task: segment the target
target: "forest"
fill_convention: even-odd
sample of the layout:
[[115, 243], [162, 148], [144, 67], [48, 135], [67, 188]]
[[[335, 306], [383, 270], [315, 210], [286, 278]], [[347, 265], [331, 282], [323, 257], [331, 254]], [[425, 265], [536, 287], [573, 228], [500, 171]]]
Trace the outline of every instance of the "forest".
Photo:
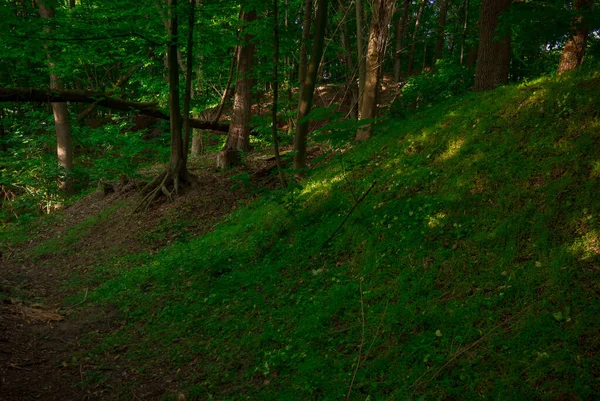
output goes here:
[[593, 400], [600, 395], [600, 19], [594, 0], [0, 0], [0, 400]]

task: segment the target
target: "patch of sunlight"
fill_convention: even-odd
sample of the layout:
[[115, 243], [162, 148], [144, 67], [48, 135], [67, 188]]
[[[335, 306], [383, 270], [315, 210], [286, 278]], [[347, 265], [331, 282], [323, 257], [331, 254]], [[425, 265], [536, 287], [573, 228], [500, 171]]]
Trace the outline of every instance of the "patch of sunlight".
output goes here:
[[446, 219], [447, 215], [446, 213], [442, 212], [441, 212], [434, 215], [428, 216], [428, 220], [427, 224], [429, 228], [434, 228], [442, 226], [445, 219]]
[[594, 178], [600, 178], [600, 161], [597, 161], [592, 163], [592, 170], [590, 176]]
[[578, 238], [569, 249], [581, 260], [587, 260], [594, 257], [600, 256], [600, 232], [597, 230], [593, 230], [588, 233], [582, 237]]
[[451, 140], [448, 145], [448, 149], [441, 155], [437, 158], [437, 161], [446, 161], [456, 156], [464, 145], [466, 141], [464, 138], [459, 138], [455, 140]]
[[302, 192], [305, 195], [315, 196], [329, 191], [334, 184], [344, 180], [344, 173], [339, 174], [329, 178], [317, 179], [311, 181], [306, 184]]

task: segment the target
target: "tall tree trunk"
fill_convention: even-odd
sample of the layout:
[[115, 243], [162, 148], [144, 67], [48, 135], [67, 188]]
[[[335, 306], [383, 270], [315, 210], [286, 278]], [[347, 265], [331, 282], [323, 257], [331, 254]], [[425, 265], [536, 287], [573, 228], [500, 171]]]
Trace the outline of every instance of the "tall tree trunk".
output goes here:
[[313, 0], [305, 0], [304, 7], [301, 42], [300, 45], [300, 57], [298, 71], [299, 89], [298, 98], [302, 100], [302, 92], [307, 73], [308, 63], [308, 45], [310, 36], [312, 21], [312, 16]]
[[0, 151], [4, 153], [7, 149], [6, 141], [5, 136], [6, 138], [5, 127], [5, 117], [4, 108], [0, 108]]
[[284, 189], [287, 185], [286, 180], [284, 176], [282, 168], [283, 168], [280, 155], [279, 148], [278, 120], [277, 116], [279, 85], [278, 67], [279, 63], [279, 19], [278, 0], [273, 0], [273, 32], [274, 38], [273, 65], [273, 72], [271, 85], [273, 90], [272, 113], [272, 126], [273, 148], [278, 172], [278, 176], [281, 184]]
[[435, 52], [434, 56], [433, 65], [435, 65], [435, 62], [443, 57], [444, 41], [445, 30], [446, 18], [447, 14], [448, 0], [441, 0], [439, 19], [438, 18], [437, 36], [435, 46]]
[[407, 75], [413, 75], [413, 67], [416, 49], [418, 31], [425, 6], [427, 0], [421, 0], [418, 12], [416, 17], [414, 30], [413, 32], [411, 48], [409, 55], [408, 63], [407, 68]]
[[340, 35], [341, 46], [344, 52], [344, 61], [347, 71], [347, 84], [350, 92], [351, 100], [349, 115], [354, 119], [358, 119], [358, 111], [357, 109], [358, 97], [356, 85], [356, 81], [355, 68], [351, 49], [348, 25], [346, 19], [350, 10], [345, 9], [343, 0], [339, 0], [339, 9], [342, 16]]
[[403, 7], [402, 16], [396, 21], [395, 40], [394, 67], [394, 81], [399, 82], [402, 75], [402, 62], [403, 42], [406, 35], [406, 29], [408, 25], [408, 20], [411, 0], [404, 0]]
[[357, 39], [357, 61], [359, 68], [359, 80], [358, 87], [359, 91], [358, 96], [358, 100], [359, 104], [362, 103], [362, 97], [363, 97], [366, 74], [366, 60], [365, 56], [364, 33], [364, 19], [363, 0], [356, 0], [355, 3], [356, 17]]
[[477, 91], [484, 91], [493, 89], [501, 85], [508, 83], [511, 50], [510, 43], [510, 34], [507, 32], [502, 34], [499, 40], [494, 40], [498, 35], [497, 28], [499, 21], [499, 16], [510, 8], [511, 0], [482, 0], [480, 20], [480, 37], [478, 54], [475, 77], [475, 84], [474, 89]]
[[[561, 56], [557, 72], [559, 75], [577, 68], [582, 64], [586, 48], [589, 31], [589, 27], [585, 18], [583, 15], [578, 15], [573, 22], [571, 30], [571, 35], [566, 42]], [[592, 9], [594, 3], [593, 0], [575, 0], [574, 5], [574, 10], [579, 11]]]
[[242, 19], [245, 25], [243, 29], [243, 42], [238, 53], [238, 74], [235, 88], [233, 112], [229, 131], [227, 141], [223, 150], [225, 158], [221, 164], [220, 162], [220, 167], [228, 167], [238, 161], [237, 152], [242, 151], [246, 152], [250, 150], [250, 143], [249, 139], [252, 101], [252, 94], [253, 80], [251, 75], [254, 63], [255, 44], [251, 43], [253, 36], [247, 33], [245, 33], [249, 24], [256, 20], [257, 16], [256, 11], [243, 11]]
[[[168, 167], [168, 172], [179, 178], [185, 171], [185, 158], [183, 153], [182, 132], [182, 126], [179, 93], [178, 45], [178, 28], [177, 5], [178, 0], [169, 0], [169, 16], [168, 33], [169, 43], [167, 53], [169, 76], [169, 100], [170, 122], [171, 139], [170, 154], [170, 159]], [[176, 185], [175, 190], [179, 190]]]
[[[380, 67], [385, 58], [385, 49], [389, 33], [389, 25], [394, 12], [395, 4], [395, 0], [375, 0], [373, 4], [366, 63], [366, 75], [364, 92], [362, 100], [360, 118], [363, 119], [372, 119], [376, 117], [378, 95], [380, 83]], [[356, 140], [365, 140], [369, 138], [372, 132], [372, 122], [358, 129]]]
[[191, 106], [193, 62], [193, 37], [195, 18], [195, 4], [196, 0], [189, 0], [188, 30], [187, 47], [187, 53], [185, 81], [184, 105], [183, 122], [184, 133], [183, 148], [183, 157], [187, 159], [189, 150], [191, 133], [192, 129], [190, 125], [190, 110]]
[[296, 153], [294, 157], [294, 167], [300, 177], [304, 176], [304, 171], [301, 171], [306, 168], [306, 156], [308, 129], [309, 123], [307, 117], [310, 112], [312, 105], [318, 70], [322, 57], [327, 19], [328, 0], [318, 0], [318, 5], [311, 56], [308, 66], [306, 77], [302, 91], [302, 97], [299, 102], [298, 117], [294, 142], [294, 150]]
[[194, 130], [194, 136], [192, 137], [191, 152], [191, 156], [193, 157], [201, 155], [203, 152], [203, 137], [202, 130], [196, 130], [198, 129]]
[[461, 67], [464, 64], [465, 50], [468, 29], [469, 13], [470, 4], [470, 0], [464, 0], [464, 18], [462, 30], [461, 41], [460, 63]]
[[[52, 103], [52, 108], [54, 117], [57, 142], [57, 156], [59, 166], [65, 171], [59, 182], [59, 190], [66, 195], [73, 194], [73, 180], [70, 175], [73, 167], [73, 151], [68, 109], [66, 103]], [[48, 63], [50, 71], [50, 90], [60, 90], [64, 89], [64, 85], [60, 78], [52, 71], [55, 69], [55, 60], [53, 60], [53, 56], [49, 51], [48, 56]], [[40, 2], [39, 9], [41, 18], [48, 19], [54, 18], [54, 10], [50, 1], [46, 0], [45, 2]]]

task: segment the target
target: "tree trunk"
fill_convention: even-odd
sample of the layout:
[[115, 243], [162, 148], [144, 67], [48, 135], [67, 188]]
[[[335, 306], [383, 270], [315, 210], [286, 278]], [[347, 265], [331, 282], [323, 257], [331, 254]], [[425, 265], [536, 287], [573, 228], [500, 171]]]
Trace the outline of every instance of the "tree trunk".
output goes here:
[[300, 47], [300, 57], [298, 73], [299, 85], [299, 94], [298, 98], [302, 100], [302, 91], [306, 77], [308, 62], [308, 45], [310, 37], [312, 18], [312, 8], [313, 0], [305, 0], [304, 7], [304, 12], [302, 28], [302, 33]]
[[361, 104], [364, 91], [365, 80], [366, 76], [366, 68], [365, 49], [363, 32], [364, 30], [364, 21], [363, 0], [356, 0], [356, 15], [357, 37], [357, 60], [359, 68], [358, 99], [359, 104]]
[[7, 149], [6, 140], [5, 125], [5, 119], [4, 108], [0, 108], [0, 151], [4, 153]]
[[[557, 72], [559, 75], [577, 68], [582, 64], [586, 48], [589, 31], [589, 27], [585, 18], [583, 15], [578, 15], [573, 22], [571, 31], [571, 35], [566, 42], [561, 56]], [[575, 0], [574, 5], [574, 10], [576, 11], [593, 9], [593, 0]]]
[[[250, 143], [249, 139], [252, 101], [252, 94], [253, 80], [251, 75], [254, 62], [255, 45], [251, 41], [253, 36], [246, 33], [243, 36], [243, 42], [238, 53], [238, 75], [235, 88], [234, 103], [231, 122], [227, 140], [223, 150], [223, 156], [236, 154], [241, 151], [246, 152], [250, 150]], [[251, 11], [244, 11], [242, 17], [245, 23], [243, 31], [247, 31], [247, 25], [257, 19], [257, 13], [253, 10]], [[230, 159], [226, 157], [219, 167], [228, 167], [239, 162], [239, 157], [234, 157]]]
[[279, 21], [278, 0], [273, 0], [273, 32], [274, 38], [273, 65], [273, 72], [271, 85], [273, 90], [272, 115], [272, 126], [273, 148], [278, 172], [278, 176], [282, 187], [286, 187], [287, 183], [282, 170], [283, 168], [280, 155], [279, 148], [278, 121], [277, 114], [279, 86], [278, 66], [279, 62], [279, 27], [278, 25]]
[[192, 137], [191, 154], [192, 157], [201, 155], [203, 152], [203, 137], [202, 130], [195, 130], [195, 135]]
[[302, 97], [299, 102], [298, 115], [294, 140], [294, 150], [296, 153], [294, 157], [294, 168], [300, 177], [304, 176], [304, 170], [306, 167], [306, 156], [308, 129], [309, 123], [307, 117], [311, 110], [318, 71], [322, 56], [324, 45], [325, 31], [327, 20], [327, 14], [328, 0], [318, 0], [318, 5], [311, 56], [308, 66], [306, 77], [302, 91]]
[[[68, 109], [66, 103], [60, 103], [52, 102], [52, 108], [54, 117], [57, 142], [57, 153], [58, 163], [63, 171], [62, 176], [59, 182], [59, 190], [66, 195], [71, 195], [73, 192], [73, 180], [70, 176], [73, 166], [73, 151]], [[64, 86], [61, 80], [53, 72], [55, 65], [52, 54], [48, 53], [48, 64], [50, 71], [50, 90], [63, 90]], [[39, 3], [39, 9], [41, 18], [48, 19], [54, 18], [54, 11], [50, 3], [47, 0], [46, 3]]]
[[347, 71], [347, 79], [346, 81], [350, 92], [351, 100], [349, 114], [353, 119], [358, 119], [358, 97], [356, 85], [356, 79], [354, 62], [353, 60], [350, 42], [348, 25], [346, 19], [349, 13], [349, 10], [346, 11], [344, 5], [344, 0], [339, 0], [339, 9], [343, 19], [341, 20], [340, 38], [341, 46], [344, 52], [344, 61]]
[[413, 75], [413, 67], [416, 49], [418, 31], [423, 13], [427, 0], [421, 0], [420, 6], [416, 17], [414, 30], [412, 38], [411, 50], [410, 50], [407, 68], [407, 75]]
[[502, 33], [499, 40], [494, 40], [499, 34], [497, 28], [499, 21], [499, 16], [510, 8], [511, 0], [482, 0], [480, 20], [480, 37], [478, 54], [475, 77], [474, 91], [484, 91], [493, 89], [508, 82], [511, 52], [509, 32]]
[[470, 0], [464, 0], [464, 18], [462, 32], [461, 42], [460, 63], [461, 67], [464, 64], [465, 50], [467, 35], [468, 30], [469, 12], [470, 4]]
[[[372, 119], [376, 117], [377, 112], [377, 103], [380, 81], [380, 67], [385, 58], [385, 49], [389, 33], [389, 25], [394, 12], [395, 0], [376, 0], [373, 4], [371, 25], [370, 29], [366, 65], [366, 75], [364, 92], [361, 107], [360, 119]], [[372, 122], [358, 129], [356, 140], [365, 140], [370, 137], [372, 130]]]
[[447, 12], [448, 0], [441, 0], [439, 20], [438, 19], [437, 36], [435, 46], [435, 50], [434, 59], [432, 64], [435, 65], [435, 62], [443, 57], [444, 43], [445, 28]]
[[399, 82], [402, 75], [402, 62], [403, 42], [406, 35], [406, 29], [408, 25], [408, 20], [411, 0], [404, 0], [403, 5], [402, 17], [398, 19], [396, 23], [395, 40], [394, 67], [394, 81]]
[[193, 36], [195, 17], [195, 4], [196, 0], [189, 0], [188, 30], [187, 47], [185, 85], [183, 123], [184, 132], [183, 147], [183, 155], [184, 159], [187, 159], [190, 145], [191, 129], [192, 130], [190, 123], [191, 116], [190, 115], [191, 101], [192, 89], [191, 91], [192, 83], [193, 59]]

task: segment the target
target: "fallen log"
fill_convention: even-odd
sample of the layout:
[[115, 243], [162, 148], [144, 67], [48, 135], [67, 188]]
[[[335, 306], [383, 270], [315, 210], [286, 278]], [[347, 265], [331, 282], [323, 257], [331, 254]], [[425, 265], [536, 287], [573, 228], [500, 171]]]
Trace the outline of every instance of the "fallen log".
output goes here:
[[[157, 102], [136, 102], [115, 98], [110, 96], [106, 93], [96, 92], [90, 92], [78, 90], [46, 90], [31, 88], [0, 88], [0, 102], [64, 102], [85, 103], [94, 104], [114, 110], [129, 111], [158, 118], [165, 120], [169, 120], [169, 115], [158, 108]], [[194, 119], [190, 119], [190, 127], [206, 130], [217, 131], [225, 135], [229, 129], [229, 124], [211, 121], [206, 121]]]

